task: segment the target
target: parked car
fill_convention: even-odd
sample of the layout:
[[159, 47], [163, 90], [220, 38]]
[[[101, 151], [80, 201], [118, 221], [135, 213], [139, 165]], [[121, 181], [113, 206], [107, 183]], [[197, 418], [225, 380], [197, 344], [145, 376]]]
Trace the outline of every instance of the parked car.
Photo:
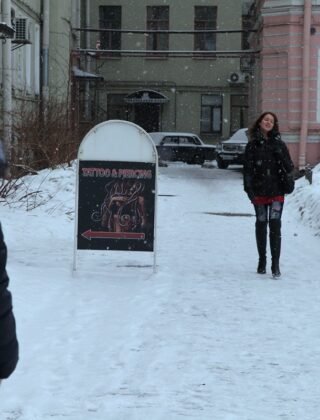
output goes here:
[[231, 164], [238, 164], [242, 165], [243, 163], [245, 147], [246, 147], [248, 141], [247, 132], [248, 128], [243, 128], [236, 131], [228, 140], [222, 141], [217, 145], [216, 150], [216, 158], [217, 164], [220, 169], [226, 169]]
[[190, 164], [203, 164], [205, 160], [214, 160], [216, 156], [216, 146], [205, 144], [196, 134], [184, 132], [152, 132], [149, 133], [157, 148], [159, 159], [161, 161], [179, 161], [186, 162]]

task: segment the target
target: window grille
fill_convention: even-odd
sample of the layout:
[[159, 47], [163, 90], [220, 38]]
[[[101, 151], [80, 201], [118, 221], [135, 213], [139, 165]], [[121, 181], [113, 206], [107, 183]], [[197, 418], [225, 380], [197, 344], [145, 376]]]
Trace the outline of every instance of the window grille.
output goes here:
[[15, 30], [16, 30], [15, 34], [15, 38], [19, 40], [23, 40], [27, 39], [27, 19], [25, 18], [16, 18], [15, 21]]

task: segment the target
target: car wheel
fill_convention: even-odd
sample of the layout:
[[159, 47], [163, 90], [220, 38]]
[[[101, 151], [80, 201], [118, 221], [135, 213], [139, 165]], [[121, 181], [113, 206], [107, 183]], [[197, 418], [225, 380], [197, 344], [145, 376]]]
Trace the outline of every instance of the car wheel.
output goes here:
[[158, 166], [161, 167], [168, 167], [168, 164], [164, 161], [159, 159], [158, 162]]
[[203, 157], [199, 155], [195, 155], [193, 158], [193, 163], [196, 164], [202, 165], [204, 163], [204, 159]]
[[228, 163], [224, 161], [224, 160], [219, 157], [216, 158], [217, 164], [219, 169], [227, 169], [228, 167]]

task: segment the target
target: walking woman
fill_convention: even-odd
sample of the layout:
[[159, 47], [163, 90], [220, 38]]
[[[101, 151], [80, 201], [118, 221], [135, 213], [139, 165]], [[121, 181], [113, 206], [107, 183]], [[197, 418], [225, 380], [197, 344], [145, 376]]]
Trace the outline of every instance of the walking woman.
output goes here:
[[271, 256], [272, 260], [271, 265], [271, 269], [273, 277], [280, 277], [281, 273], [279, 264], [281, 247], [281, 218], [284, 202], [284, 195], [283, 188], [281, 184], [281, 177], [282, 171], [289, 173], [293, 172], [294, 166], [286, 145], [281, 139], [277, 115], [271, 112], [264, 112], [253, 124], [248, 133], [249, 141], [246, 147], [244, 163], [244, 189], [254, 206], [256, 217], [255, 227], [257, 248], [259, 256], [257, 271], [260, 274], [266, 274], [266, 262], [267, 232], [269, 224], [269, 235]]

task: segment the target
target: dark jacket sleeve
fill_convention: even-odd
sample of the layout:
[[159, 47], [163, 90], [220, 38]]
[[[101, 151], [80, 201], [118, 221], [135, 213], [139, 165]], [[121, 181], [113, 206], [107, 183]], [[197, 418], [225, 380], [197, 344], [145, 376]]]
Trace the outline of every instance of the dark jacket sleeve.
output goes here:
[[254, 159], [252, 147], [252, 143], [249, 142], [246, 147], [245, 152], [244, 158], [243, 175], [243, 181], [244, 189], [248, 196], [251, 201], [254, 197], [252, 182], [253, 169]]
[[18, 360], [18, 343], [16, 335], [16, 327], [12, 307], [12, 296], [8, 289], [9, 279], [6, 270], [7, 249], [4, 242], [2, 229], [0, 224], [0, 379], [5, 379], [9, 377], [16, 367]]
[[284, 141], [281, 140], [276, 143], [275, 151], [274, 149], [274, 155], [277, 160], [280, 167], [287, 173], [291, 173], [294, 169], [294, 165], [291, 158], [288, 148]]
[[289, 151], [285, 143], [283, 141], [283, 158], [282, 163], [285, 170], [288, 173], [292, 172], [294, 169], [294, 165], [291, 158]]

